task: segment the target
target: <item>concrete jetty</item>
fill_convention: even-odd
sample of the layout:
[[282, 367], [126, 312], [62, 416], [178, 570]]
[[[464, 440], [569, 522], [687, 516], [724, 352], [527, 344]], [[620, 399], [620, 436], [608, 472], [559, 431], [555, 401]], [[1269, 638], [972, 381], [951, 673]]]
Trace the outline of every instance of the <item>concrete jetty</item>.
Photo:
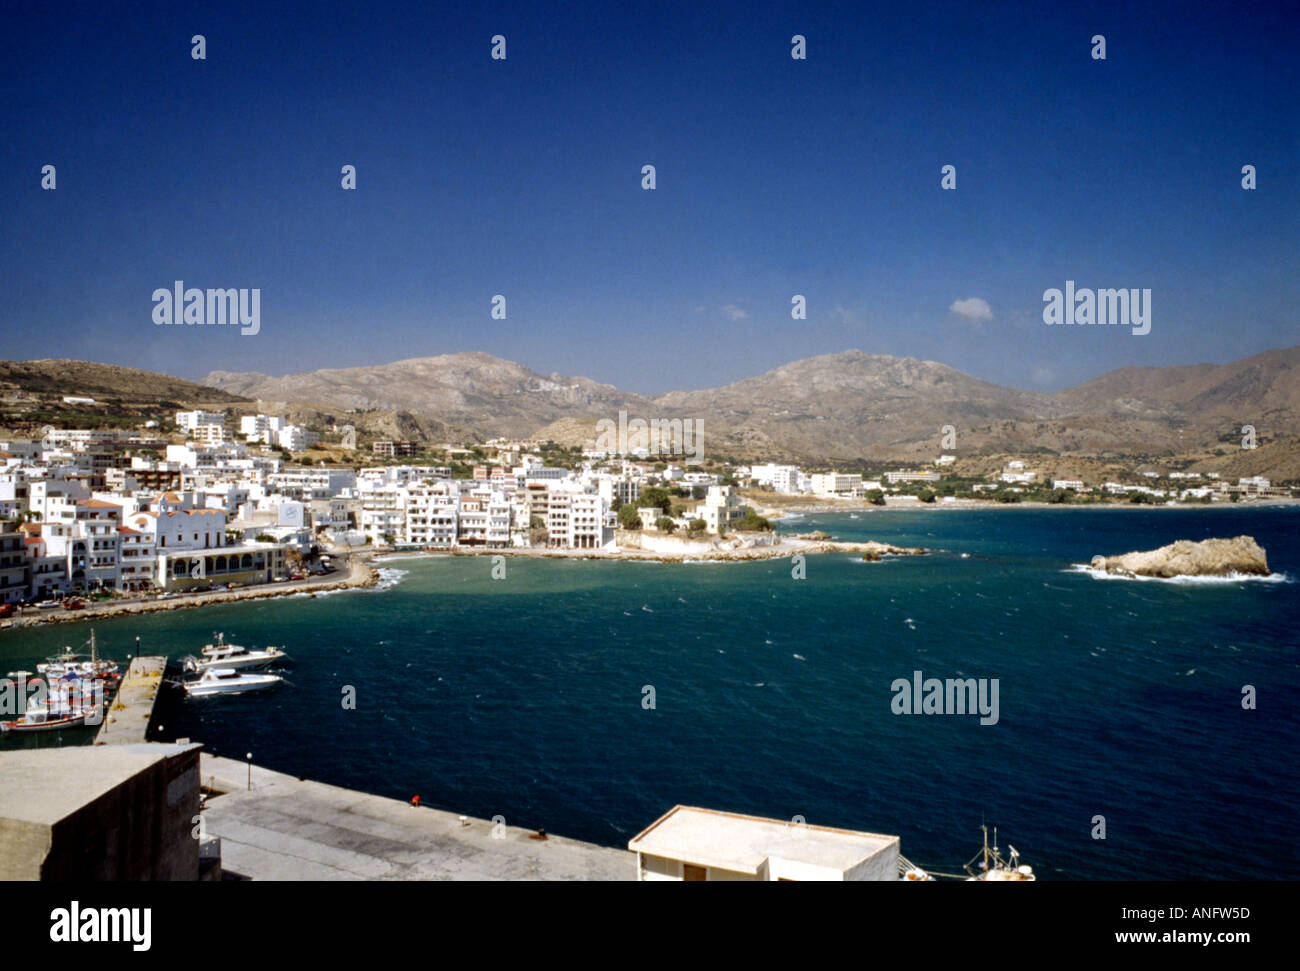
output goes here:
[[109, 705], [102, 724], [94, 742], [95, 745], [132, 744], [145, 742], [147, 730], [151, 722], [155, 704], [167, 662], [165, 656], [139, 656], [132, 660], [113, 700]]
[[296, 778], [243, 762], [203, 754], [200, 761], [200, 783], [209, 793], [202, 813], [205, 836], [220, 838], [222, 871], [228, 876], [265, 880], [587, 880], [608, 881], [637, 879], [636, 854], [552, 835], [536, 840], [532, 831], [448, 812]]

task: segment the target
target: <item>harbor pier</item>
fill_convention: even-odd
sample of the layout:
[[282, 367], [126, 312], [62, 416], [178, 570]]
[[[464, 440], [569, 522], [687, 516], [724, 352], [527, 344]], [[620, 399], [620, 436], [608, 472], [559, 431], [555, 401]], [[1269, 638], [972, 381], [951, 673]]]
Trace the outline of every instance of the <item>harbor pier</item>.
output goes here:
[[572, 880], [629, 881], [638, 879], [635, 853], [551, 835], [541, 838], [534, 831], [293, 777], [237, 760], [201, 754], [200, 783], [207, 792], [201, 822], [205, 838], [220, 838], [222, 869], [227, 879], [290, 880]]
[[108, 707], [102, 724], [93, 744], [98, 745], [132, 744], [145, 742], [147, 731], [152, 721], [155, 705], [167, 663], [166, 656], [138, 656], [132, 660], [114, 698]]

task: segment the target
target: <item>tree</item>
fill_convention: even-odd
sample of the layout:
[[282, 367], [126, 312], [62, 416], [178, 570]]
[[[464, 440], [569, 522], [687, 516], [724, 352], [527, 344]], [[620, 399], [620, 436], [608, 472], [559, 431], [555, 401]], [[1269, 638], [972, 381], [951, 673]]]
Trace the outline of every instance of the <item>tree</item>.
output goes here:
[[656, 528], [663, 532], [670, 533], [674, 532], [677, 527], [676, 521], [666, 516], [661, 516], [656, 521]]
[[667, 489], [660, 487], [650, 487], [642, 491], [637, 505], [643, 508], [656, 507], [662, 509], [665, 514], [670, 514], [672, 505], [671, 496]]
[[704, 532], [707, 528], [707, 524], [705, 520], [701, 518], [696, 518], [691, 520], [688, 527], [691, 533], [696, 534]]
[[921, 489], [917, 494], [918, 500], [924, 503], [934, 503], [936, 500], [936, 495], [931, 489]]
[[866, 492], [866, 497], [868, 501], [875, 505], [882, 506], [886, 505], [885, 495], [881, 489], [872, 488]]
[[767, 519], [756, 514], [752, 510], [748, 510], [744, 517], [734, 523], [733, 528], [737, 531], [771, 531], [773, 528], [772, 523]]
[[639, 529], [641, 525], [637, 507], [632, 505], [624, 505], [618, 511], [618, 520], [621, 527], [625, 529], [632, 530]]

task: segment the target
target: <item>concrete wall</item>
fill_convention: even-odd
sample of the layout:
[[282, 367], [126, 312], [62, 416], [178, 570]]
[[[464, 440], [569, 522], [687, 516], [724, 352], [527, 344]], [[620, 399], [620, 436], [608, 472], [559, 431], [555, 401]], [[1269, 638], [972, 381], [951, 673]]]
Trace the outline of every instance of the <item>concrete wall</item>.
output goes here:
[[847, 872], [843, 879], [853, 881], [898, 881], [898, 861], [900, 853], [900, 839], [894, 839], [889, 845]]
[[690, 540], [677, 535], [653, 531], [624, 530], [620, 529], [615, 532], [615, 542], [619, 547], [629, 549], [640, 549], [652, 552], [672, 554], [697, 555], [707, 554], [713, 550], [711, 540], [717, 537], [700, 540]]
[[[197, 880], [199, 871], [198, 840], [193, 835], [199, 810], [199, 751], [198, 747], [158, 759], [50, 825], [0, 818], [0, 880]], [[34, 780], [32, 798], [39, 798], [39, 780]]]

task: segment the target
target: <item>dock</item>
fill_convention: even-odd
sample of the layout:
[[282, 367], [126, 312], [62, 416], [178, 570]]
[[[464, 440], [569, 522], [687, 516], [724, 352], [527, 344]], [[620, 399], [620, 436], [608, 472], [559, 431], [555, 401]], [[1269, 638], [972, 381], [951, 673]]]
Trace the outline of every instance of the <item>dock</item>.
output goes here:
[[286, 880], [575, 880], [618, 881], [638, 879], [635, 853], [552, 835], [540, 840], [533, 831], [449, 812], [297, 778], [243, 762], [202, 753], [200, 761], [200, 785], [208, 792], [202, 815], [204, 837], [220, 839], [221, 867], [227, 879]]
[[102, 724], [93, 744], [98, 745], [132, 744], [145, 742], [147, 731], [152, 721], [155, 705], [167, 662], [166, 656], [138, 656], [132, 660], [113, 700], [109, 705]]

